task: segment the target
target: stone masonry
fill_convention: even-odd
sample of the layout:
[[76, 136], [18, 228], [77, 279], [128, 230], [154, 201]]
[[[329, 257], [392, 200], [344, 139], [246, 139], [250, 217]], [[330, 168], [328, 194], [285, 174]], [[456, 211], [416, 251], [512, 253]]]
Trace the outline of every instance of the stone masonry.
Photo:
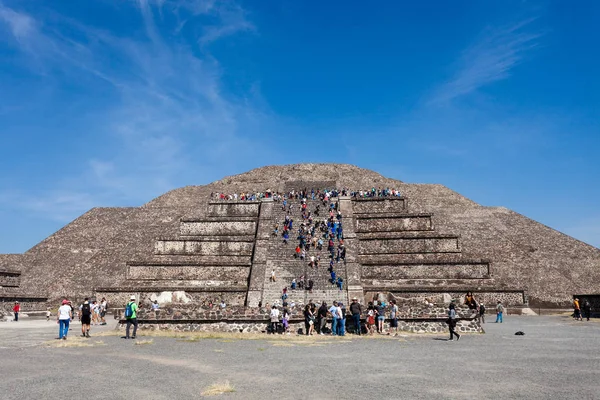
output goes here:
[[[374, 172], [343, 164], [301, 164], [296, 165], [264, 167], [203, 186], [189, 186], [171, 191], [140, 207], [118, 208], [94, 208], [23, 254], [0, 255], [0, 307], [7, 310], [18, 299], [25, 308], [43, 309], [65, 297], [78, 301], [87, 296], [108, 297], [111, 305], [119, 309], [131, 293], [146, 299], [154, 298], [175, 306], [189, 304], [213, 304], [224, 300], [229, 306], [252, 307], [277, 300], [283, 287], [288, 286], [292, 277], [303, 273], [316, 281], [313, 293], [297, 292], [294, 297], [298, 304], [314, 301], [348, 300], [356, 295], [364, 302], [383, 297], [404, 302], [431, 302], [441, 304], [451, 298], [461, 299], [468, 290], [489, 306], [500, 300], [513, 307], [523, 306], [564, 307], [571, 303], [573, 294], [600, 294], [600, 250], [504, 208], [481, 206], [441, 185], [411, 184], [386, 178]], [[273, 224], [282, 217], [279, 205], [268, 198], [255, 201], [213, 201], [211, 193], [258, 193], [335, 187], [356, 190], [385, 187], [398, 189], [403, 197], [385, 198], [333, 198], [344, 215], [344, 242], [348, 250], [346, 263], [338, 269], [346, 283], [341, 293], [330, 286], [321, 271], [312, 271], [304, 264], [290, 258], [290, 251], [271, 235]], [[270, 272], [277, 269], [279, 280], [275, 285], [269, 281]]]

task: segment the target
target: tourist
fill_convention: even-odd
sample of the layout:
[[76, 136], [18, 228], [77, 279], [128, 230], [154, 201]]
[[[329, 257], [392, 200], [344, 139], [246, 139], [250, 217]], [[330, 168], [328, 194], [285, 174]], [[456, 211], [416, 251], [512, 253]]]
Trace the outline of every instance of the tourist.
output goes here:
[[275, 282], [276, 280], [275, 271], [276, 270], [272, 269], [271, 276], [270, 278], [271, 282]]
[[472, 292], [467, 292], [464, 303], [466, 305], [470, 308], [468, 309], [474, 310], [477, 308], [476, 301]]
[[100, 317], [99, 306], [97, 303], [97, 301], [93, 301], [93, 302], [91, 305], [92, 318], [92, 322], [94, 325], [98, 325], [100, 322]]
[[332, 325], [331, 329], [333, 337], [334, 336], [336, 336], [338, 330], [337, 326], [339, 322], [340, 317], [338, 312], [337, 301], [334, 301], [332, 306], [328, 309], [332, 317]]
[[47, 308], [46, 313], [46, 321], [49, 322], [51, 315], [52, 314], [50, 308]]
[[293, 278], [291, 282], [291, 289], [294, 290], [295, 290], [297, 285], [296, 280], [296, 278]]
[[454, 336], [457, 336], [456, 337], [457, 342], [460, 338], [460, 334], [458, 334], [455, 330], [457, 322], [457, 316], [455, 308], [455, 304], [453, 300], [449, 306], [447, 324], [448, 322], [450, 336], [449, 341], [453, 341]]
[[278, 309], [277, 305], [273, 305], [270, 314], [271, 328], [271, 332], [272, 334], [276, 334], [278, 329], [279, 317], [280, 313]]
[[282, 313], [282, 321], [283, 329], [285, 334], [290, 335], [289, 328], [289, 317], [290, 319], [289, 311], [287, 308], [287, 303], [284, 303], [284, 307]]
[[380, 301], [381, 302], [375, 302], [375, 311], [377, 318], [377, 330], [379, 334], [383, 334], [385, 317], [385, 308], [384, 303]]
[[337, 286], [341, 292], [343, 289], [343, 279], [340, 277], [338, 277], [336, 281]]
[[306, 290], [310, 292], [308, 293], [312, 293], [313, 288], [314, 284], [314, 282], [311, 278], [310, 280], [309, 278], [308, 283]]
[[367, 317], [367, 329], [370, 335], [374, 335], [375, 317], [375, 312], [374, 308], [373, 303], [369, 302], [368, 306]]
[[14, 322], [18, 322], [19, 315], [20, 311], [20, 305], [18, 301], [15, 301], [15, 303], [13, 307], [14, 318]]
[[89, 303], [89, 299], [85, 297], [83, 304], [79, 307], [80, 315], [79, 313], [81, 324], [81, 333], [82, 331], [81, 337], [90, 337], [89, 334], [91, 326], [92, 308]]
[[108, 308], [108, 304], [106, 298], [103, 297], [101, 301], [100, 308], [101, 306], [100, 315], [101, 321], [101, 325], [105, 325], [107, 324], [105, 318]]
[[585, 299], [582, 307], [584, 316], [588, 322], [590, 320], [591, 310], [591, 305], [588, 299]]
[[495, 322], [498, 323], [498, 322], [502, 323], [503, 321], [503, 317], [504, 307], [501, 302], [502, 301], [498, 301], [496, 307], [497, 317]]
[[482, 303], [480, 303], [478, 309], [478, 319], [479, 323], [485, 323], [485, 313], [486, 309], [484, 304]]
[[307, 304], [304, 309], [305, 326], [306, 330], [306, 335], [313, 335], [314, 333], [314, 315], [311, 309], [311, 305]]
[[341, 336], [345, 336], [346, 316], [346, 310], [345, 306], [342, 302], [338, 302], [338, 304], [340, 319], [338, 326], [338, 335]]
[[357, 297], [353, 297], [352, 302], [350, 306], [350, 312], [352, 316], [354, 328], [354, 333], [358, 335], [361, 335], [361, 328], [360, 321], [362, 309]]
[[59, 307], [57, 315], [57, 322], [59, 325], [59, 336], [57, 339], [62, 340], [67, 340], [67, 337], [69, 329], [70, 322], [73, 317], [72, 308], [69, 304], [69, 301], [66, 299], [64, 299], [61, 306]]
[[390, 314], [390, 328], [393, 328], [395, 332], [394, 336], [398, 336], [398, 318], [397, 320], [398, 314], [398, 307], [396, 303], [396, 300], [392, 300], [391, 303], [392, 304]]
[[579, 299], [577, 298], [575, 298], [573, 302], [574, 312], [574, 316], [576, 320], [582, 321], [582, 317], [580, 308]]
[[319, 333], [320, 335], [324, 335], [324, 329], [326, 325], [327, 319], [327, 311], [328, 313], [327, 305], [325, 301], [323, 301], [319, 309], [318, 310], [318, 315], [317, 313], [318, 319]]
[[157, 300], [154, 300], [151, 305], [151, 308], [154, 313], [155, 318], [158, 318], [159, 312], [159, 304]]
[[[132, 295], [129, 302], [127, 303], [125, 311], [126, 325], [126, 335], [122, 338], [129, 339], [136, 339], [136, 335], [138, 326], [137, 315], [138, 310], [138, 306], [135, 301], [136, 297]], [[133, 333], [130, 337], [130, 328], [133, 324]]]

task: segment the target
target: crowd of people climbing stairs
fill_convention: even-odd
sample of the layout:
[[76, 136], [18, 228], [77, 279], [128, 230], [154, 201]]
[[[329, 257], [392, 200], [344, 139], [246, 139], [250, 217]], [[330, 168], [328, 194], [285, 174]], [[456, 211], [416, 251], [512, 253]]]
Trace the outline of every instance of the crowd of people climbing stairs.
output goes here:
[[[342, 291], [344, 280], [336, 270], [336, 266], [341, 262], [346, 263], [346, 248], [344, 244], [343, 216], [338, 206], [338, 202], [331, 200], [345, 192], [312, 190], [309, 194], [308, 191], [291, 192], [280, 200], [281, 210], [286, 214], [282, 222], [276, 221], [273, 231], [274, 236], [280, 235], [284, 244], [290, 244], [290, 237], [295, 238], [296, 245], [292, 256], [306, 263], [312, 269], [318, 270], [322, 266], [321, 252], [327, 242], [329, 283]], [[312, 291], [314, 284], [312, 279], [306, 280], [304, 275], [292, 279], [289, 284], [292, 290], [301, 289]], [[318, 201], [313, 210], [309, 210], [308, 198]], [[296, 225], [294, 219], [294, 212], [299, 212], [300, 223]], [[284, 287], [282, 295], [282, 301], [286, 301], [288, 288]], [[288, 199], [299, 199], [299, 205], [288, 201]], [[281, 233], [279, 227], [282, 223]], [[293, 209], [297, 205], [298, 210]]]
[[287, 199], [296, 199], [309, 198], [313, 200], [320, 198], [332, 198], [340, 196], [349, 196], [355, 198], [395, 197], [401, 197], [400, 190], [393, 188], [374, 188], [363, 190], [351, 190], [347, 188], [339, 189], [311, 189], [310, 191], [306, 188], [298, 191], [294, 190], [287, 192], [279, 192], [268, 189], [263, 192], [219, 193], [221, 192], [212, 192], [210, 196], [211, 201], [258, 201], [265, 198], [271, 198], [275, 201], [281, 202]]

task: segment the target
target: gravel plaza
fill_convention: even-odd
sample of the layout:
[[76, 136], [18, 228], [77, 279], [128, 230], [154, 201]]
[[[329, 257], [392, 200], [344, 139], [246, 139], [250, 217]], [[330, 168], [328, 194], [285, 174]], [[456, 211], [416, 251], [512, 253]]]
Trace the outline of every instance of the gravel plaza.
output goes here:
[[[91, 399], [151, 399], [200, 398], [212, 384], [229, 383], [231, 391], [217, 396], [223, 398], [260, 399], [276, 397], [314, 399], [412, 398], [417, 399], [499, 398], [522, 399], [600, 399], [600, 385], [597, 376], [600, 359], [600, 321], [578, 322], [566, 316], [508, 316], [503, 324], [485, 323], [486, 334], [464, 334], [460, 341], [449, 342], [446, 335], [414, 335], [358, 337], [348, 335], [343, 338], [286, 336], [247, 336], [253, 340], [239, 339], [244, 336], [223, 334], [213, 337], [169, 337], [168, 333], [154, 336], [141, 330], [137, 340], [123, 340], [113, 326], [93, 327], [91, 339], [78, 338], [80, 324], [74, 321], [67, 344], [54, 340], [57, 329], [53, 322], [31, 319], [0, 324], [1, 391], [3, 399], [60, 399], [80, 397]], [[518, 330], [525, 332], [524, 336], [513, 335]]]

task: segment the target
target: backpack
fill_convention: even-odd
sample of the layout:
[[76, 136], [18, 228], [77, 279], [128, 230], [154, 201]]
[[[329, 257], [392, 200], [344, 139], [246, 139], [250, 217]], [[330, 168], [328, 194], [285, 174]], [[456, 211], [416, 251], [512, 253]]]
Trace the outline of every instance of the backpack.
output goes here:
[[82, 307], [82, 316], [83, 316], [87, 317], [91, 315], [91, 309], [89, 303], [87, 304], [83, 304]]
[[133, 308], [132, 306], [133, 304], [134, 303], [130, 302], [126, 305], [125, 312], [125, 318], [131, 318], [133, 315]]

